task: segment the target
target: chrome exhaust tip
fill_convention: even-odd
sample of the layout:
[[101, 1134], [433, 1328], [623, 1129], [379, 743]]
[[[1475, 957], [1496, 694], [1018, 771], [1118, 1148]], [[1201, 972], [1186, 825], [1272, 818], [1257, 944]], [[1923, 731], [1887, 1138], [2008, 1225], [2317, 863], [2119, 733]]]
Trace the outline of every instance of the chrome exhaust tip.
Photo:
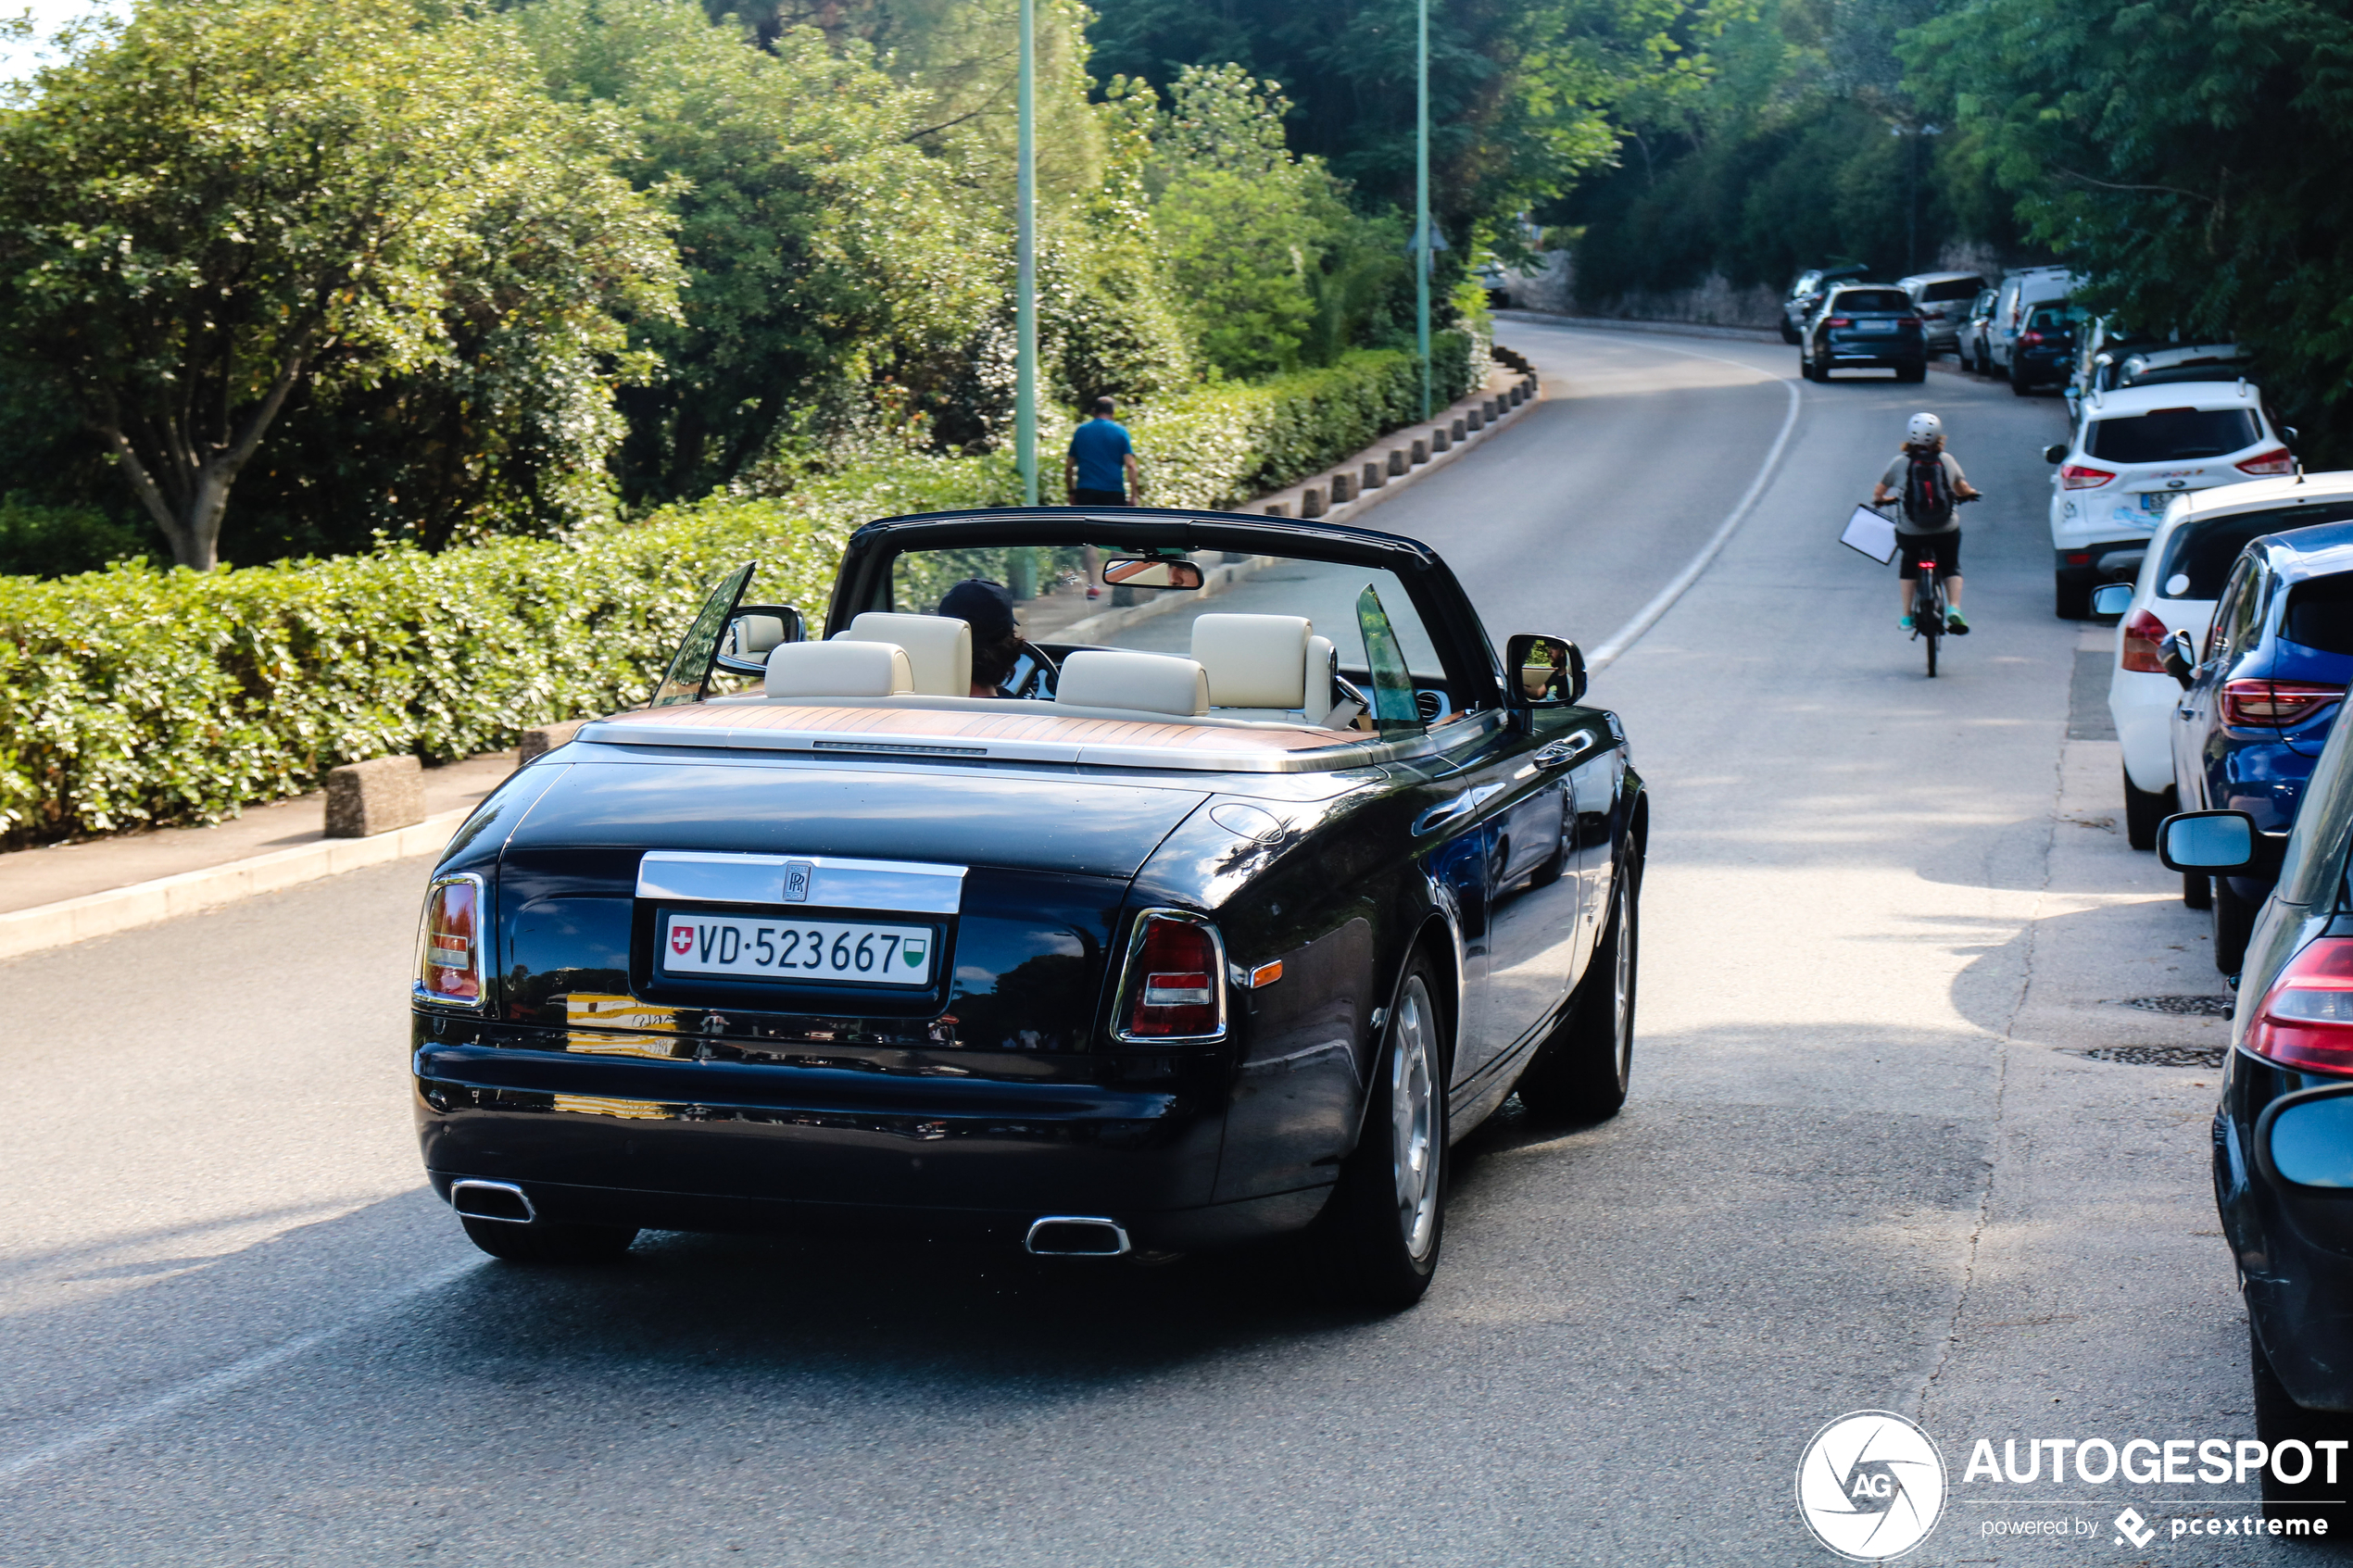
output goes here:
[[452, 1182], [448, 1198], [456, 1211], [469, 1217], [522, 1223], [535, 1223], [536, 1212], [526, 1193], [515, 1184], [468, 1178]]
[[1044, 1216], [1033, 1222], [1026, 1234], [1024, 1248], [1034, 1257], [1118, 1257], [1131, 1251], [1130, 1240], [1123, 1226], [1109, 1218], [1079, 1216]]

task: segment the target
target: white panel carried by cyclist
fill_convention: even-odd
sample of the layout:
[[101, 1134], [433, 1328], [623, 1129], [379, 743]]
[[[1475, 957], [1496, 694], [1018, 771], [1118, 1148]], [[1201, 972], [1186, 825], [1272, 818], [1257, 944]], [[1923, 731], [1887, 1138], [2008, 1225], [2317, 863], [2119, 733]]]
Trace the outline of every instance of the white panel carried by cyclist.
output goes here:
[[1969, 483], [1957, 458], [1947, 452], [1940, 419], [1923, 410], [1909, 419], [1905, 444], [1873, 488], [1873, 506], [1901, 497], [1904, 521], [1897, 530], [1900, 628], [1908, 632], [1914, 628], [1913, 597], [1920, 564], [1932, 561], [1945, 586], [1947, 601], [1946, 631], [1962, 635], [1970, 631], [1961, 611], [1960, 529], [1956, 517], [1958, 503], [1977, 499], [1981, 493]]

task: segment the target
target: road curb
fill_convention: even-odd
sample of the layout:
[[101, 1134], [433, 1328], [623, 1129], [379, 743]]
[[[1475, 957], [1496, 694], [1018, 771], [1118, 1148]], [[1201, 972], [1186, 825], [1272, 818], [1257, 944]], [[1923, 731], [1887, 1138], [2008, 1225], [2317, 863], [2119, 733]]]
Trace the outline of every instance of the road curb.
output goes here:
[[467, 807], [433, 815], [419, 823], [366, 838], [321, 839], [254, 857], [59, 901], [0, 914], [0, 958], [10, 958], [156, 923], [262, 893], [440, 849], [476, 808]]

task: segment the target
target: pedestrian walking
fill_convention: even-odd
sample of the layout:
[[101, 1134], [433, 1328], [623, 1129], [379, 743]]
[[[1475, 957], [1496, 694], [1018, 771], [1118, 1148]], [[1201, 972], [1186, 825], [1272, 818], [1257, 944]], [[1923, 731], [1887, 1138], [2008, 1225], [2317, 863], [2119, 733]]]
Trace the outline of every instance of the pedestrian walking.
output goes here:
[[1094, 400], [1092, 417], [1079, 425], [1072, 435], [1065, 461], [1065, 481], [1072, 506], [1126, 506], [1141, 504], [1142, 491], [1139, 470], [1128, 431], [1114, 420], [1115, 401], [1104, 395]]

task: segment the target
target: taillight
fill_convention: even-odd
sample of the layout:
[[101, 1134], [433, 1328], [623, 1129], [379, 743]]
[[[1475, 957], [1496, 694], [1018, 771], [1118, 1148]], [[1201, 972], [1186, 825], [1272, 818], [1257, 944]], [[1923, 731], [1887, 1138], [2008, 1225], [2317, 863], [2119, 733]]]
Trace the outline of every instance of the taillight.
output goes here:
[[2346, 694], [2345, 686], [2257, 679], [2228, 681], [2221, 693], [2221, 719], [2230, 727], [2260, 727], [2295, 725], [2311, 717], [2326, 706], [2340, 701]]
[[2122, 643], [2120, 661], [2121, 669], [2131, 671], [2166, 673], [2163, 644], [2170, 633], [2164, 622], [2150, 610], [2143, 608], [2127, 619], [2122, 629]]
[[2023, 345], [2039, 345], [2045, 341], [2044, 334], [2038, 332], [2031, 331], [2021, 334], [2020, 341]]
[[1849, 328], [1855, 323], [1851, 318], [1838, 317], [1826, 319], [1825, 325], [1831, 328]]
[[483, 885], [481, 878], [470, 872], [437, 878], [428, 890], [420, 931], [416, 994], [422, 1001], [477, 1008], [484, 1001], [483, 926]]
[[2082, 465], [2070, 464], [2061, 467], [2060, 475], [2063, 487], [2070, 490], [2094, 488], [2110, 482], [2116, 477], [2114, 472]]
[[1923, 324], [1921, 319], [1916, 316], [1897, 318], [1894, 323], [1897, 328], [1909, 327], [1919, 327]]
[[2237, 469], [2248, 474], [2260, 475], [2284, 475], [2293, 471], [2294, 462], [2292, 454], [2285, 448], [2282, 447], [2264, 452], [2236, 464]]
[[2353, 1074], [2353, 937], [2320, 937], [2306, 947], [2284, 967], [2259, 1002], [2244, 1041], [2256, 1055], [2285, 1066], [2340, 1074]]
[[1133, 1040], [1165, 1040], [1213, 1037], [1224, 1033], [1224, 984], [1222, 946], [1214, 925], [1176, 910], [1148, 910], [1139, 916], [1130, 947], [1119, 1037]]

